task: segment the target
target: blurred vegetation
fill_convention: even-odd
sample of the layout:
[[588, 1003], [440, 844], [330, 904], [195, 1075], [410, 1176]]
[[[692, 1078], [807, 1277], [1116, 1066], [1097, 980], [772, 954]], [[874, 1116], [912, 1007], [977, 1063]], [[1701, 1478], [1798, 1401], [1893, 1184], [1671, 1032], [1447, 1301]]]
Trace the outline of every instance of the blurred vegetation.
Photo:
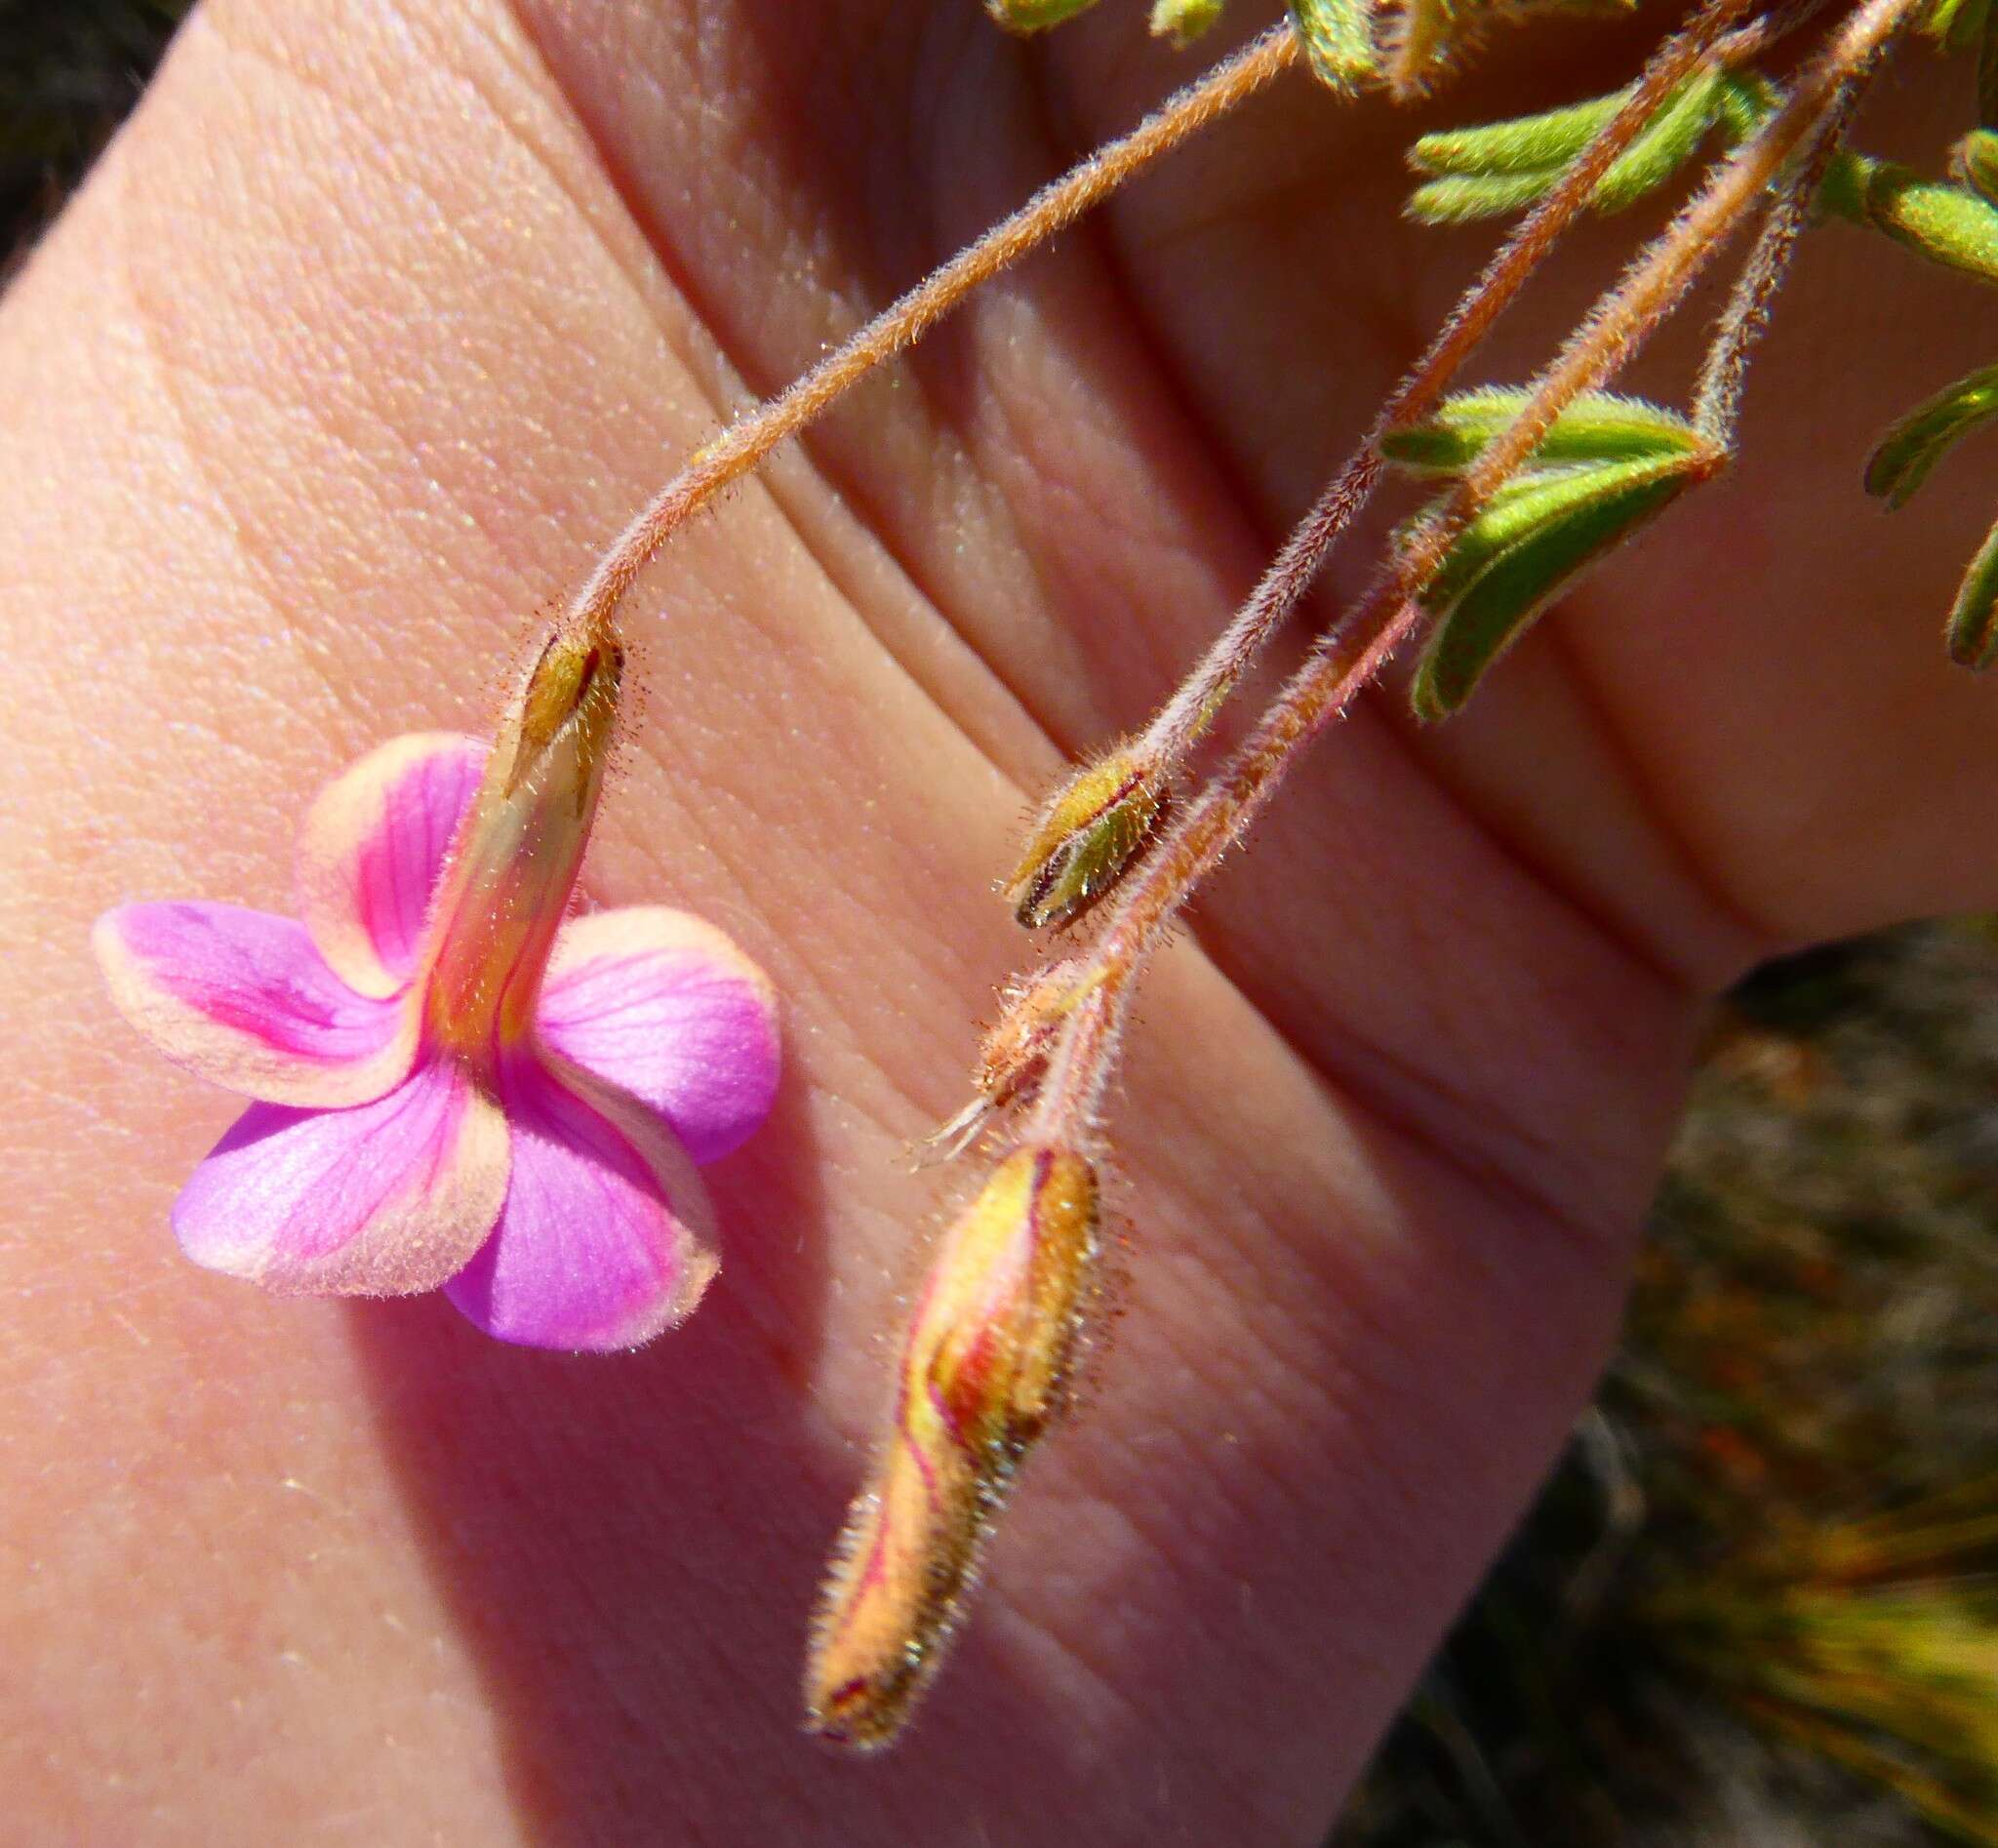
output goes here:
[[1597, 1848], [1608, 1843], [1897, 1848], [1957, 1840], [1998, 1844], [1998, 937], [1982, 923], [1920, 926], [1808, 953], [1759, 971], [1719, 1008], [1644, 1251], [1622, 1351], [1538, 1505], [1442, 1651], [1335, 1838], [1339, 1848]]
[[[1962, 924], [1922, 926], [1807, 954], [1762, 970], [1720, 1007], [1657, 1209], [1621, 1353], [1538, 1504], [1442, 1651], [1334, 1837], [1339, 1848], [1800, 1848], [1998, 1841], [1998, 931]], [[186, 0], [0, 0], [0, 254], [25, 249], [139, 94]]]

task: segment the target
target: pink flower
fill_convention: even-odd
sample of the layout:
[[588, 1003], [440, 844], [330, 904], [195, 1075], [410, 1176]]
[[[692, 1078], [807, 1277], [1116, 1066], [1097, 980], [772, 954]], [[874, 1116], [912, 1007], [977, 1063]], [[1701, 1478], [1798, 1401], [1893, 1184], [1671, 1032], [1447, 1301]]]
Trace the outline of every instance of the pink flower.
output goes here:
[[288, 1293], [406, 1294], [439, 1288], [474, 1323], [505, 1341], [601, 1350], [636, 1345], [686, 1316], [715, 1271], [710, 1212], [695, 1168], [737, 1147], [768, 1112], [779, 1066], [773, 993], [767, 979], [718, 931], [688, 914], [653, 905], [568, 914], [615, 725], [623, 653], [615, 640], [556, 634], [534, 666], [493, 747], [451, 734], [405, 736], [377, 749], [323, 791], [306, 818], [297, 856], [300, 921], [197, 901], [126, 905], [100, 918], [93, 940], [116, 1006], [169, 1057], [204, 1078], [256, 1100], [198, 1168], [173, 1208], [175, 1233], [192, 1261]]

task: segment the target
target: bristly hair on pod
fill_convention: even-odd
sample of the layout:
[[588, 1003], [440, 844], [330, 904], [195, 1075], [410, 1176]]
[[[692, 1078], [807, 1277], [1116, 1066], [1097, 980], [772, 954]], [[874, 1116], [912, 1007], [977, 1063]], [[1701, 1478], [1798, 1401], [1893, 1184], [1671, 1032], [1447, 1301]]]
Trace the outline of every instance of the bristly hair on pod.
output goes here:
[[1068, 1408], [1101, 1306], [1103, 1278], [1099, 1193], [1095, 1164], [1069, 1149], [1028, 1144], [1008, 1152], [943, 1236], [916, 1299], [899, 1354], [893, 1406], [868, 1485], [853, 1505], [833, 1556], [812, 1636], [805, 1680], [806, 1728], [858, 1750], [877, 1749], [895, 1740], [937, 1671], [973, 1587], [992, 1524], [1030, 1451]]

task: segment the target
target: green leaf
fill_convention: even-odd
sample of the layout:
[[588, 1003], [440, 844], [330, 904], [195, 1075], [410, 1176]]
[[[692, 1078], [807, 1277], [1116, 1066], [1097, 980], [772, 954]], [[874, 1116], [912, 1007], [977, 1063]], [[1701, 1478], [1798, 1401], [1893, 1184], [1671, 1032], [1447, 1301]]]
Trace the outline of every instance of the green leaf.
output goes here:
[[[1583, 393], [1564, 410], [1533, 453], [1529, 467], [1702, 454], [1709, 446], [1693, 424], [1678, 413], [1644, 400], [1606, 392]], [[1424, 422], [1390, 432], [1379, 446], [1386, 460], [1409, 472], [1424, 475], [1459, 475], [1523, 410], [1532, 393], [1520, 387], [1489, 387], [1450, 397]]]
[[[1535, 203], [1556, 184], [1564, 168], [1621, 105], [1621, 94], [1569, 109], [1419, 141], [1410, 157], [1420, 169], [1440, 175], [1413, 192], [1407, 208], [1411, 216], [1427, 222], [1458, 222], [1508, 214]], [[1723, 112], [1723, 73], [1709, 69], [1695, 74], [1671, 93], [1644, 128], [1601, 176], [1590, 197], [1594, 210], [1606, 213], [1621, 210], [1668, 180], [1691, 156]], [[1556, 149], [1552, 163], [1536, 168], [1523, 165], [1536, 142]], [[1587, 114], [1602, 111], [1593, 128], [1588, 126]]]
[[985, 0], [986, 11], [999, 24], [1015, 32], [1026, 33], [1044, 30], [1062, 22], [1094, 5], [1097, 0]]
[[1958, 663], [1977, 669], [1987, 668], [1998, 656], [1998, 524], [1994, 526], [1966, 570], [1951, 612], [1946, 633], [1950, 654]]
[[1885, 433], [1867, 462], [1864, 479], [1867, 493], [1887, 500], [1891, 507], [1899, 508], [1921, 485], [1938, 459], [1964, 436], [1998, 413], [1998, 365], [1963, 377], [1905, 414]]
[[1720, 465], [1719, 452], [1708, 450], [1696, 457], [1674, 456], [1577, 466], [1509, 483], [1460, 535], [1422, 599], [1437, 620], [1417, 670], [1411, 696], [1415, 710], [1424, 721], [1445, 718], [1461, 706], [1484, 674], [1573, 581]]
[[1775, 113], [1781, 100], [1780, 92], [1766, 79], [1751, 72], [1730, 72], [1723, 77], [1718, 98], [1719, 117], [1731, 145], [1745, 141]]
[[1508, 216], [1525, 210], [1543, 198], [1559, 178], [1558, 171], [1488, 176], [1453, 175], [1432, 180], [1414, 189], [1404, 208], [1408, 216], [1425, 224], [1462, 223]]
[[1971, 131], [1957, 145], [1952, 155], [1952, 168], [1960, 181], [1987, 200], [1998, 203], [1998, 134], [1986, 129]]
[[1379, 56], [1375, 40], [1372, 0], [1291, 0], [1289, 11], [1312, 70], [1322, 82], [1340, 92], [1351, 92], [1378, 70]]
[[1219, 20], [1224, 0], [1154, 0], [1149, 19], [1149, 30], [1153, 36], [1167, 38], [1175, 49], [1183, 49], [1210, 30]]
[[1411, 147], [1407, 160], [1417, 172], [1432, 176], [1557, 173], [1578, 155], [1617, 112], [1630, 93], [1626, 90], [1530, 116], [1423, 135]]
[[1721, 113], [1721, 72], [1710, 67], [1692, 76], [1672, 93], [1646, 126], [1605, 173], [1591, 196], [1594, 209], [1606, 213], [1620, 210], [1667, 181], [1692, 155]]
[[1832, 162], [1819, 201], [1828, 212], [1873, 226], [1931, 261], [1991, 282], [1998, 282], [1998, 205], [1962, 185], [1925, 180], [1896, 163], [1844, 153]]
[[1966, 49], [1979, 38], [1990, 13], [1990, 0], [1932, 0], [1917, 16], [1915, 29], [1938, 42], [1944, 50], [1955, 51]]

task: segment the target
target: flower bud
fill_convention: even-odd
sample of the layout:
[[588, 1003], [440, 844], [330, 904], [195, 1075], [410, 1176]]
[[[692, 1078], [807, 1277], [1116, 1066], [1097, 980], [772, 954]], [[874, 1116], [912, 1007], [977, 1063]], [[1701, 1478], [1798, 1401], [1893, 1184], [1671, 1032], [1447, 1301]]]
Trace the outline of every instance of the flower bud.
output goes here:
[[623, 666], [622, 645], [611, 633], [563, 625], [547, 640], [503, 720], [435, 900], [434, 960], [428, 975], [426, 1027], [436, 1042], [483, 1058], [502, 1039], [521, 1037], [531, 1020], [553, 941], [580, 869], [615, 733]]
[[1044, 806], [1019, 863], [1002, 889], [1019, 923], [1028, 928], [1074, 923], [1119, 880], [1125, 868], [1148, 840], [1168, 794], [1155, 755], [1134, 743], [1124, 743], [1072, 773]]
[[954, 1159], [975, 1142], [995, 1114], [1033, 1096], [1060, 1026], [1081, 999], [1100, 984], [1103, 972], [1077, 959], [1064, 959], [1046, 968], [1030, 981], [1011, 985], [1004, 996], [1005, 1011], [981, 1042], [976, 1074], [977, 1094], [964, 1107], [923, 1141], [924, 1159]]
[[945, 1234], [918, 1299], [900, 1353], [895, 1413], [869, 1489], [854, 1504], [829, 1578], [806, 1671], [808, 1726], [829, 1738], [864, 1749], [886, 1745], [897, 1735], [939, 1665], [990, 1524], [1029, 1450], [1064, 1409], [1099, 1289], [1099, 1195], [1094, 1166], [1065, 1148], [1027, 1145], [1010, 1152]]

